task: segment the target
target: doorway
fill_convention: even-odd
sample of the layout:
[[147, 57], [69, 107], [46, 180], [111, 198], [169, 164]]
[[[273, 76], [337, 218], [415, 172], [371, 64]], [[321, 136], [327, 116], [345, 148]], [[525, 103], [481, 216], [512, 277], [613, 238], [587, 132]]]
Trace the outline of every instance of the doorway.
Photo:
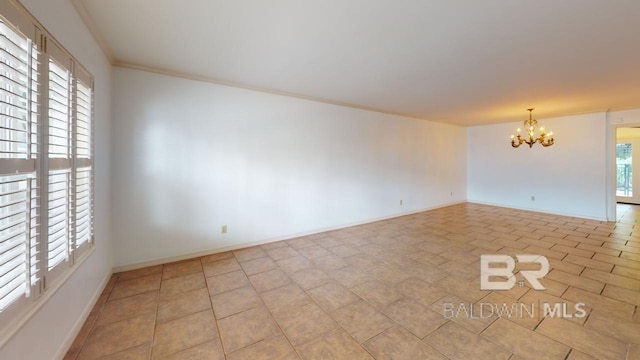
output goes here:
[[616, 199], [616, 203], [635, 204], [640, 204], [640, 128], [621, 128], [616, 129], [615, 167]]

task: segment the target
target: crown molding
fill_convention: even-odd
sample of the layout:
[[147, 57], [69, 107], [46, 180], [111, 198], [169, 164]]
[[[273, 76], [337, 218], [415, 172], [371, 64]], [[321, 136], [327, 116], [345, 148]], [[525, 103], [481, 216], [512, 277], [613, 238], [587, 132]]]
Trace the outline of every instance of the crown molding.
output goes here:
[[349, 103], [301, 94], [256, 86], [205, 76], [187, 73], [126, 62], [115, 60], [112, 65], [118, 67], [148, 72], [190, 80], [215, 84], [276, 95], [289, 97], [316, 102], [362, 110], [415, 119], [442, 123], [457, 126], [464, 126], [462, 125], [425, 118], [410, 114], [392, 111]]
[[71, 3], [94, 39], [111, 64], [113, 65], [115, 61], [114, 55], [104, 39], [101, 35], [93, 19], [86, 8], [81, 0], [70, 0]]

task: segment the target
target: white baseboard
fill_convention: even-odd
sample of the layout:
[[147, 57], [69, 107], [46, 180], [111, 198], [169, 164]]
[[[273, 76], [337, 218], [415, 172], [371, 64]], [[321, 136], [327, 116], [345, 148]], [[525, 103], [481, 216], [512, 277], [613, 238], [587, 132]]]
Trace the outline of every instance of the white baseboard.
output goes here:
[[520, 210], [541, 213], [546, 214], [563, 216], [579, 218], [589, 220], [605, 221], [609, 221], [606, 217], [602, 217], [586, 215], [582, 214], [577, 214], [562, 212], [540, 209], [534, 209], [530, 208], [513, 206], [504, 204], [487, 202], [474, 200], [468, 200], [467, 202], [471, 204], [476, 204], [492, 206]]
[[198, 251], [186, 253], [174, 256], [152, 259], [134, 263], [114, 266], [113, 271], [114, 273], [133, 270], [151, 266], [163, 264], [198, 257], [235, 250], [248, 247], [301, 237], [350, 227], [400, 217], [422, 212], [446, 207], [466, 203], [466, 201], [458, 201], [420, 209], [373, 219], [345, 224], [339, 226], [313, 230], [308, 232], [289, 234], [283, 236], [250, 242], [246, 242], [212, 249], [205, 249]]
[[64, 342], [61, 345], [55, 355], [54, 359], [58, 360], [62, 360], [73, 343], [83, 326], [105, 288], [112, 274], [108, 273], [102, 281], [100, 285], [94, 293], [91, 299], [82, 311], [81, 316], [77, 320], [72, 329], [67, 335]]

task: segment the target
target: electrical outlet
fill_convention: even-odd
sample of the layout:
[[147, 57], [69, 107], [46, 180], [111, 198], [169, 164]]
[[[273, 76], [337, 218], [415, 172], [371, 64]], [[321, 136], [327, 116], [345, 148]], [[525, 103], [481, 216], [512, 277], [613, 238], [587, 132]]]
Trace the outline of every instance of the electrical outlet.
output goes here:
[[221, 233], [223, 234], [227, 233], [227, 225], [222, 225], [221, 229]]
[[399, 202], [402, 207], [403, 204], [403, 200], [399, 200], [401, 201]]
[[451, 191], [450, 196], [453, 196], [453, 192], [452, 193]]
[[531, 201], [535, 201], [535, 196], [533, 195], [531, 195]]

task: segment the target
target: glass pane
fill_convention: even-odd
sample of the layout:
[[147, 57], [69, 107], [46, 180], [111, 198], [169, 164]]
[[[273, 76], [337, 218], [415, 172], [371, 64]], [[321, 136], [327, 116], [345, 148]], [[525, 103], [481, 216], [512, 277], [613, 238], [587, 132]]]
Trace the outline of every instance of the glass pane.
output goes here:
[[628, 143], [626, 144], [616, 144], [616, 160], [617, 174], [616, 195], [623, 197], [633, 197], [632, 186], [632, 145]]

